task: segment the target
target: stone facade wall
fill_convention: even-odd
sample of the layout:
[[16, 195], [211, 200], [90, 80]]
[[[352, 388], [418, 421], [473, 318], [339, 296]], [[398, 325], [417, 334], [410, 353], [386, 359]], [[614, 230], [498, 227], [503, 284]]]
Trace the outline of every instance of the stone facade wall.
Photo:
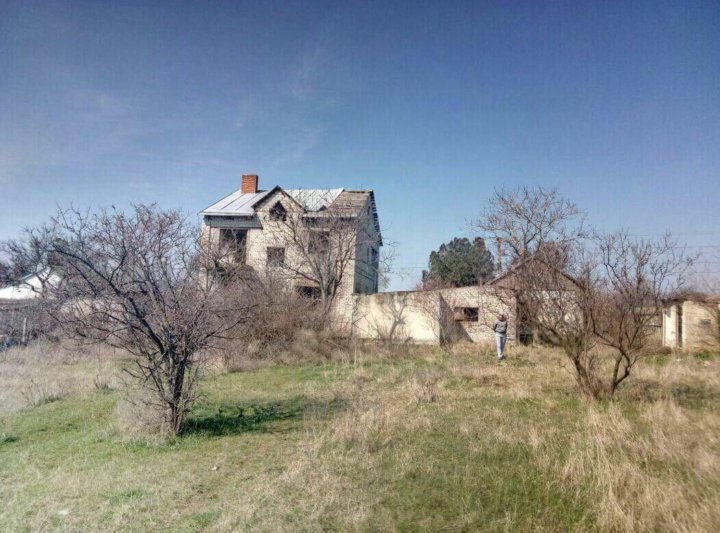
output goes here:
[[[275, 279], [298, 285], [303, 285], [302, 276], [296, 276], [287, 268], [267, 266], [268, 247], [280, 247], [285, 249], [285, 263], [297, 270], [302, 270], [303, 259], [297, 247], [292, 245], [288, 227], [281, 222], [271, 218], [270, 211], [279, 201], [288, 213], [296, 213], [299, 209], [296, 203], [279, 191], [265, 198], [255, 214], [262, 228], [246, 230], [245, 257], [245, 264], [253, 269], [259, 274], [266, 274]], [[375, 279], [371, 275], [369, 265], [352, 258], [346, 266], [341, 283], [337, 290], [336, 299], [349, 298], [359, 287], [359, 292], [373, 292], [377, 290]], [[221, 229], [203, 224], [202, 229], [203, 242], [208, 243], [212, 246], [219, 246]], [[360, 276], [359, 283], [356, 283], [356, 276]], [[375, 231], [373, 227], [367, 231]], [[363, 244], [368, 241], [363, 238]], [[364, 250], [359, 252], [364, 254]]]
[[[514, 341], [516, 336], [515, 301], [511, 291], [496, 288], [488, 289], [478, 286], [444, 289], [439, 291], [460, 328], [465, 339], [473, 342], [486, 344], [495, 342], [495, 336], [492, 327], [500, 314], [505, 314], [509, 318], [508, 331], [508, 339]], [[478, 309], [477, 320], [457, 320], [461, 311], [458, 310], [466, 308]]]

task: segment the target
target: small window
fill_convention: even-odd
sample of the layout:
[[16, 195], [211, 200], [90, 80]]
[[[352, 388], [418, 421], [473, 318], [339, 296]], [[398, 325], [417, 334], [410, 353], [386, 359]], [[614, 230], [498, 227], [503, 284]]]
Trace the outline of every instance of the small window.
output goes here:
[[321, 299], [321, 292], [319, 287], [300, 286], [296, 286], [296, 291], [300, 296], [309, 300], [316, 301]]
[[706, 328], [710, 328], [712, 324], [710, 319], [700, 319], [699, 321], [699, 325], [702, 327]]
[[309, 236], [308, 249], [309, 253], [318, 254], [326, 253], [329, 248], [329, 243], [330, 239], [329, 232], [325, 231], [312, 231]]
[[374, 249], [376, 248], [371, 248], [371, 251], [372, 265], [377, 266], [379, 261], [378, 250]]
[[283, 205], [279, 202], [276, 202], [274, 206], [270, 210], [269, 212], [271, 220], [282, 221], [286, 221], [287, 217], [287, 212]]
[[477, 322], [479, 321], [479, 307], [455, 307], [454, 310], [454, 318], [456, 321]]
[[285, 261], [285, 248], [279, 247], [267, 247], [267, 266], [272, 267], [280, 267], [284, 265]]

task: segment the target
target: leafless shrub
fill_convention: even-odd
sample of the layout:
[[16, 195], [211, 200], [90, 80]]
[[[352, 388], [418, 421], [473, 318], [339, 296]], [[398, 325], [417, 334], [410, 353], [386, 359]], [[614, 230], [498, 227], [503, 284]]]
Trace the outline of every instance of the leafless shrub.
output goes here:
[[220, 355], [225, 369], [231, 371], [257, 367], [260, 362], [310, 360], [327, 359], [327, 352], [335, 345], [330, 331], [324, 328], [323, 309], [316, 300], [304, 297], [285, 284], [269, 276], [258, 276], [249, 285], [244, 294], [244, 303], [250, 307], [243, 323], [230, 330], [222, 341], [218, 343], [216, 352]]
[[64, 333], [81, 344], [103, 344], [126, 351], [134, 357], [134, 365], [124, 370], [150, 393], [142, 397], [146, 407], [160, 411], [171, 433], [179, 433], [183, 428], [186, 415], [195, 398], [195, 387], [206, 351], [231, 328], [244, 320], [249, 307], [242, 303], [243, 285], [239, 284], [240, 272], [223, 280], [223, 290], [218, 290], [221, 281], [210, 274], [219, 258], [201, 246], [199, 229], [177, 211], [160, 211], [157, 207], [138, 205], [130, 215], [112, 209], [84, 213], [73, 209], [59, 212], [49, 225], [29, 235], [41, 234], [63, 282], [47, 286], [46, 310]]
[[653, 332], [653, 325], [663, 308], [665, 299], [683, 285], [686, 273], [693, 261], [669, 235], [657, 241], [631, 239], [625, 231], [613, 234], [596, 236], [599, 255], [599, 273], [592, 285], [595, 293], [590, 296], [588, 315], [592, 324], [593, 331], [600, 343], [616, 351], [612, 367], [612, 376], [607, 384], [608, 395], [612, 396], [617, 388], [630, 374], [632, 367], [636, 364]]
[[[476, 225], [507, 243], [513, 264], [504, 278], [496, 285], [498, 298], [505, 297], [499, 289], [512, 289], [518, 303], [518, 330], [530, 329], [542, 340], [561, 347], [571, 363], [579, 389], [592, 398], [612, 397], [619, 385], [626, 379], [647, 346], [665, 298], [683, 284], [685, 275], [693, 260], [670, 236], [654, 241], [631, 238], [627, 232], [608, 234], [587, 232], [576, 206], [560, 196], [557, 191], [539, 188], [495, 192], [495, 204]], [[603, 377], [609, 362], [610, 376]], [[596, 349], [600, 345], [613, 351]]]

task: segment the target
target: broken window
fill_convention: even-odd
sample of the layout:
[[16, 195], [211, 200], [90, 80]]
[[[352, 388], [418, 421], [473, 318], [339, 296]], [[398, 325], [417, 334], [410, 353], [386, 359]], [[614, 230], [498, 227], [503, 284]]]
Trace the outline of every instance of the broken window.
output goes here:
[[284, 265], [285, 261], [285, 248], [281, 247], [267, 247], [267, 266], [272, 267], [280, 267]]
[[479, 307], [454, 307], [454, 317], [455, 321], [479, 322]]
[[223, 253], [237, 262], [244, 263], [245, 261], [245, 254], [247, 234], [247, 230], [233, 229], [220, 229], [220, 245]]
[[307, 286], [296, 286], [295, 289], [298, 294], [304, 298], [311, 300], [321, 300], [321, 292], [319, 287]]
[[330, 238], [329, 232], [325, 231], [311, 231], [309, 236], [308, 249], [309, 253], [318, 254], [326, 253], [328, 251]]
[[276, 202], [274, 206], [270, 210], [269, 212], [271, 220], [282, 221], [286, 221], [287, 217], [287, 212], [282, 203]]

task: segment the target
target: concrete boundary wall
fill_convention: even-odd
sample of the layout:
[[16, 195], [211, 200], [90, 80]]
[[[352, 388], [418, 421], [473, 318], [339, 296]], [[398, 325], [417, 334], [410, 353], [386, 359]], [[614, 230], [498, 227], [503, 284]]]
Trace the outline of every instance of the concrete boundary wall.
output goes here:
[[377, 293], [369, 295], [353, 295], [352, 302], [338, 302], [336, 314], [349, 324], [349, 334], [360, 339], [407, 343], [440, 344], [463, 341], [487, 344], [495, 342], [492, 327], [500, 313], [505, 313], [510, 320], [509, 339], [515, 340], [515, 300], [510, 291], [478, 286], [442, 290]]

